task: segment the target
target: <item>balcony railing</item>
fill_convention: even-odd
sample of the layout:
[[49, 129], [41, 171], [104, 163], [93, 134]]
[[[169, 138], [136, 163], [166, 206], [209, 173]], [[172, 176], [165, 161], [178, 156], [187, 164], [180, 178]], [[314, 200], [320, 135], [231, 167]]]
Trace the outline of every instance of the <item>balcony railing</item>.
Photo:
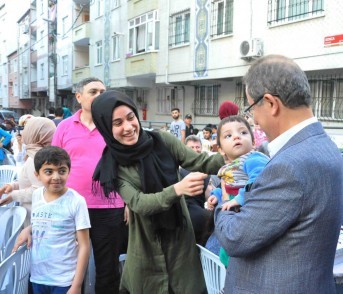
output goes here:
[[86, 22], [82, 24], [73, 29], [73, 41], [75, 45], [82, 46], [88, 46], [89, 40], [91, 33], [91, 26], [90, 22]]
[[89, 77], [90, 75], [90, 69], [87, 65], [87, 67], [78, 68], [73, 70], [73, 82], [74, 84], [77, 83], [83, 79]]
[[126, 59], [126, 75], [129, 76], [137, 76], [149, 74], [156, 74], [157, 54], [156, 52], [148, 52], [146, 53], [137, 55], [130, 57]]

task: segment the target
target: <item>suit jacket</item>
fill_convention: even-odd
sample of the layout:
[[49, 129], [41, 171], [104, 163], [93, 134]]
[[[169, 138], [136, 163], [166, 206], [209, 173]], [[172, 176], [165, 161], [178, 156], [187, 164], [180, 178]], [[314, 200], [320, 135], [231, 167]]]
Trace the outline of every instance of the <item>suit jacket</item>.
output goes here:
[[333, 275], [333, 265], [342, 216], [343, 180], [343, 160], [336, 146], [326, 134], [320, 123], [315, 123], [306, 127], [290, 139], [287, 143], [270, 161], [252, 186], [251, 191], [245, 193], [246, 202], [239, 213], [228, 211], [218, 213], [216, 223], [216, 236], [231, 258], [228, 268], [225, 285], [225, 293], [292, 293], [335, 293], [335, 287]]

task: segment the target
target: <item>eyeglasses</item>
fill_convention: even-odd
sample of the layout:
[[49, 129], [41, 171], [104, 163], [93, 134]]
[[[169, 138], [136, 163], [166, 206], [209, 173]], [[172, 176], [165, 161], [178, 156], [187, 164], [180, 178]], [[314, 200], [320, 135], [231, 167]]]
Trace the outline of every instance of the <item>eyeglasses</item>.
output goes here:
[[[259, 97], [258, 98], [256, 101], [247, 108], [244, 110], [244, 114], [245, 114], [250, 117], [253, 117], [253, 114], [251, 112], [252, 108], [256, 105], [263, 99], [266, 94], [268, 94], [270, 93], [265, 93], [265, 94]], [[278, 97], [280, 96], [276, 94], [270, 94], [270, 95]]]

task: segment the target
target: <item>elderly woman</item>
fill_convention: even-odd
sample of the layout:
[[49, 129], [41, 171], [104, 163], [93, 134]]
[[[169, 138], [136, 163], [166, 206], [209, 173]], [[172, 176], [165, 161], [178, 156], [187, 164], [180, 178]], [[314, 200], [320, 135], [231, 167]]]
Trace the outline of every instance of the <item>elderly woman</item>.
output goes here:
[[206, 154], [199, 154], [187, 147], [176, 138], [167, 132], [156, 132], [143, 130], [138, 117], [138, 111], [132, 100], [124, 94], [113, 91], [108, 91], [98, 96], [92, 103], [92, 116], [95, 124], [105, 141], [107, 145], [94, 173], [93, 180], [93, 189], [101, 189], [106, 197], [110, 197], [115, 191], [119, 192], [129, 209], [129, 239], [127, 257], [122, 278], [121, 289], [124, 293], [206, 293], [206, 289], [198, 252], [196, 247], [194, 233], [183, 194], [194, 196], [202, 192], [203, 188], [203, 181], [208, 175], [199, 172], [191, 173], [181, 181], [177, 180], [179, 165], [190, 171], [201, 171], [213, 174], [217, 172], [220, 166], [224, 164], [224, 159], [218, 154], [210, 157]]
[[0, 188], [0, 197], [4, 194], [8, 194], [6, 198], [0, 200], [0, 206], [7, 204], [13, 201], [20, 202], [20, 204], [28, 210], [25, 226], [29, 225], [30, 221], [32, 196], [33, 190], [42, 185], [41, 183], [36, 177], [34, 173], [34, 157], [37, 151], [43, 147], [51, 145], [52, 138], [56, 128], [55, 124], [50, 119], [42, 117], [33, 117], [28, 120], [22, 133], [22, 140], [26, 147], [26, 156], [25, 161], [18, 178], [18, 182], [9, 183]]

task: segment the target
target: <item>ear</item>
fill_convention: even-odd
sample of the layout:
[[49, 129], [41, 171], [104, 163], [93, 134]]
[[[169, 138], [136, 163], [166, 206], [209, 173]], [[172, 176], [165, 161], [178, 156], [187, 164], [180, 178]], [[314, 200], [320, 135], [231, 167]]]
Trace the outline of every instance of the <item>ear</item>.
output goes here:
[[80, 101], [81, 97], [81, 93], [77, 92], [76, 91], [75, 96], [79, 104], [82, 103]]
[[39, 172], [38, 174], [35, 170], [34, 173], [38, 180], [40, 181], [40, 179]]
[[264, 103], [266, 103], [266, 107], [272, 112], [270, 112], [273, 116], [277, 115], [280, 110], [280, 106], [281, 101], [277, 97], [270, 94], [265, 94], [264, 99]]

